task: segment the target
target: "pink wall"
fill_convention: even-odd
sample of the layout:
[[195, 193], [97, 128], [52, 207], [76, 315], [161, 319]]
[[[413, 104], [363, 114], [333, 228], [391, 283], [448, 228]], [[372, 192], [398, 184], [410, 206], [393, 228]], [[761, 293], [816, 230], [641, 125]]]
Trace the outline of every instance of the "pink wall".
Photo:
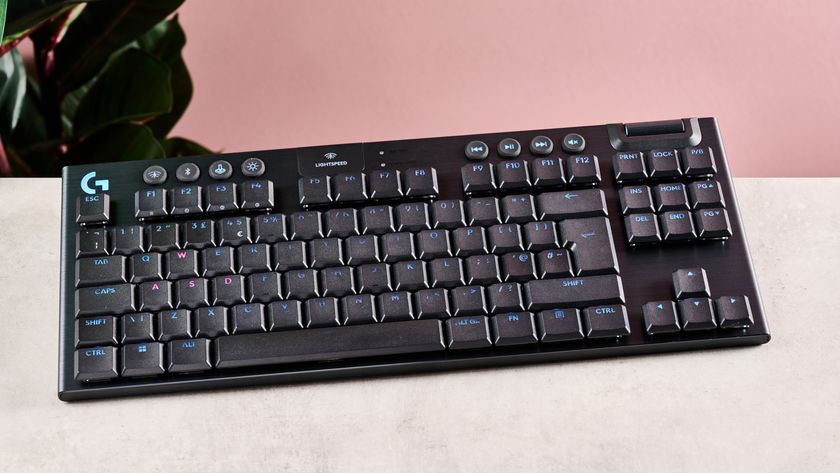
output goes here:
[[835, 151], [840, 123], [840, 2], [833, 0], [803, 2], [733, 1], [565, 1], [357, 1], [188, 0], [180, 13], [188, 35], [186, 58], [197, 86], [194, 101], [176, 132], [215, 148], [236, 151], [369, 140], [378, 140], [711, 115], [719, 118], [735, 176], [840, 176], [840, 157]]

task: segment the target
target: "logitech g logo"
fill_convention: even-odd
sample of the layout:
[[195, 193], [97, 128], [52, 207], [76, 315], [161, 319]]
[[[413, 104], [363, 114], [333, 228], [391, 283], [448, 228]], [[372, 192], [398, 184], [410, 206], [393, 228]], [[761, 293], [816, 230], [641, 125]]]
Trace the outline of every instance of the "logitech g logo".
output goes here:
[[[83, 176], [81, 183], [81, 187], [82, 191], [88, 194], [95, 194], [96, 190], [90, 186], [90, 180], [96, 177], [96, 171], [91, 171]], [[93, 185], [100, 188], [103, 192], [107, 192], [109, 189], [109, 179], [100, 179], [94, 181]]]

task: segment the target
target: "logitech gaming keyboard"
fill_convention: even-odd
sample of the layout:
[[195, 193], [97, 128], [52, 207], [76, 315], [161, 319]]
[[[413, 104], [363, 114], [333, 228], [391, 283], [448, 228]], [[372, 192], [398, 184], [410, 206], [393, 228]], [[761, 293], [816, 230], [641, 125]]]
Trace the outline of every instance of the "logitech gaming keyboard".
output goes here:
[[59, 397], [64, 400], [477, 367], [766, 343], [770, 337], [751, 265], [727, 162], [715, 119], [702, 118], [339, 145], [66, 167], [63, 176]]

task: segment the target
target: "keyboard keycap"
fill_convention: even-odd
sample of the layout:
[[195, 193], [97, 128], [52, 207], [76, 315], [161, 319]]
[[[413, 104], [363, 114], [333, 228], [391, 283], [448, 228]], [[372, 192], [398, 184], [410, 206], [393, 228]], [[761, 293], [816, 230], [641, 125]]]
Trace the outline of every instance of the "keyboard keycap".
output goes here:
[[680, 183], [666, 183], [657, 185], [653, 188], [653, 192], [655, 203], [655, 208], [657, 212], [676, 210], [683, 210], [688, 208], [687, 198], [684, 185]]
[[[144, 235], [143, 228], [137, 224], [130, 226], [122, 226], [114, 228], [111, 233], [111, 239], [113, 243], [113, 253], [120, 255], [129, 255], [144, 251]], [[104, 244], [101, 246], [104, 248]]]
[[538, 280], [527, 282], [523, 284], [526, 305], [526, 309], [531, 312], [544, 309], [585, 307], [600, 304], [624, 304], [624, 296], [621, 278], [615, 275], [603, 275], [599, 276]]
[[203, 208], [202, 189], [198, 186], [185, 186], [170, 190], [171, 202], [170, 215], [185, 215], [194, 214], [202, 212]]
[[691, 298], [678, 301], [679, 316], [681, 328], [686, 331], [703, 330], [710, 330], [717, 327], [717, 323], [713, 311], [711, 299], [705, 298]]
[[497, 173], [498, 187], [505, 190], [514, 189], [521, 189], [530, 187], [531, 183], [527, 161], [521, 160], [512, 160], [499, 163], [497, 167]]
[[454, 350], [486, 348], [492, 346], [489, 323], [486, 316], [467, 316], [465, 317], [457, 317], [446, 320], [445, 325], [446, 327], [448, 348]]
[[583, 310], [583, 314], [584, 332], [587, 338], [601, 338], [622, 337], [630, 334], [630, 329], [626, 309], [624, 305], [607, 305], [603, 306], [589, 307]]
[[538, 215], [540, 220], [556, 220], [607, 215], [605, 196], [601, 189], [576, 189], [563, 192], [549, 192], [541, 194], [537, 198]]
[[457, 200], [447, 200], [445, 201], [437, 201], [431, 205], [431, 213], [432, 227], [436, 229], [453, 229], [466, 225], [464, 215], [463, 201]]
[[468, 221], [469, 225], [484, 226], [501, 223], [501, 218], [497, 199], [493, 197], [484, 197], [480, 198], [474, 198], [467, 200], [466, 204], [467, 208]]
[[163, 344], [159, 343], [140, 343], [123, 346], [121, 350], [122, 367], [121, 371], [121, 375], [125, 377], [130, 377], [153, 376], [165, 373], [164, 362], [164, 353]]
[[680, 153], [682, 160], [682, 165], [685, 175], [692, 176], [713, 175], [716, 171], [716, 166], [714, 156], [711, 148], [698, 147], [684, 148]]
[[499, 284], [494, 284], [487, 287], [487, 293], [489, 297], [489, 311], [496, 314], [510, 312], [523, 311], [523, 305], [519, 284], [515, 283], [503, 283]]
[[353, 269], [344, 265], [343, 267], [335, 267], [329, 268], [319, 271], [319, 287], [323, 296], [332, 297], [340, 297], [355, 293], [355, 287], [353, 275]]
[[478, 192], [493, 191], [496, 187], [494, 170], [491, 163], [468, 163], [461, 168], [461, 172], [462, 184], [464, 192], [468, 194]]
[[352, 235], [358, 235], [358, 229], [355, 209], [335, 209], [325, 212], [325, 235], [328, 237], [348, 237]]
[[195, 312], [195, 337], [212, 338], [229, 334], [230, 330], [227, 317], [227, 308], [222, 306], [217, 306], [213, 307], [206, 307], [198, 308]]
[[677, 299], [681, 299], [693, 297], [710, 297], [710, 292], [708, 278], [706, 272], [703, 268], [695, 267], [694, 268], [678, 269], [672, 273], [672, 280], [674, 289]]
[[449, 303], [448, 298], [448, 293], [446, 289], [437, 288], [417, 291], [414, 296], [414, 305], [416, 309], [416, 315], [418, 319], [426, 319], [430, 318], [445, 319], [450, 317]]
[[725, 329], [736, 328], [746, 328], [752, 326], [754, 321], [749, 302], [749, 298], [745, 296], [724, 296], [715, 300], [715, 305], [718, 322], [720, 327]]
[[163, 252], [179, 248], [179, 225], [170, 223], [164, 224], [155, 224], [148, 227], [148, 232], [149, 250]]
[[527, 252], [507, 253], [501, 257], [502, 279], [505, 281], [525, 281], [537, 278], [534, 254]]
[[182, 340], [174, 340], [167, 343], [168, 362], [167, 371], [174, 373], [204, 371], [212, 368], [212, 362], [210, 356], [210, 340], [199, 338], [200, 339]]
[[565, 182], [565, 178], [561, 159], [553, 157], [545, 157], [532, 160], [532, 168], [533, 182], [535, 186], [541, 187], [562, 186]]
[[299, 196], [299, 203], [304, 206], [329, 203], [333, 200], [330, 191], [330, 178], [327, 176], [318, 176], [316, 177], [303, 177], [298, 180]]
[[373, 295], [367, 294], [360, 295], [350, 295], [343, 297], [341, 301], [342, 313], [342, 321], [344, 325], [353, 325], [374, 323], [377, 322], [374, 299]]
[[209, 305], [208, 288], [208, 280], [201, 278], [190, 278], [176, 281], [176, 299], [175, 308], [194, 308]]
[[399, 262], [392, 265], [392, 270], [394, 282], [394, 286], [397, 291], [414, 291], [420, 289], [427, 288], [428, 284], [425, 267], [426, 263], [423, 261], [413, 260]]
[[236, 191], [236, 184], [230, 183], [221, 183], [217, 184], [213, 184], [207, 187], [207, 201], [206, 212], [219, 212], [236, 210], [238, 206]]
[[452, 299], [452, 314], [455, 316], [460, 316], [483, 315], [488, 313], [485, 298], [484, 291], [481, 286], [465, 286], [455, 288], [450, 290], [450, 294]]
[[165, 189], [147, 189], [135, 192], [135, 218], [142, 220], [150, 218], [161, 217], [167, 215], [168, 204], [167, 199], [167, 193]]
[[382, 263], [380, 264], [370, 264], [362, 265], [356, 268], [357, 293], [363, 293], [378, 294], [385, 291], [389, 291], [392, 289], [390, 276], [387, 264]]
[[167, 270], [167, 279], [173, 280], [189, 277], [196, 277], [200, 276], [198, 262], [198, 254], [196, 250], [177, 250], [171, 251], [166, 254]]
[[518, 224], [503, 224], [501, 225], [495, 225], [488, 228], [489, 241], [490, 245], [490, 252], [497, 254], [501, 254], [513, 251], [522, 251], [524, 248], [520, 228]]
[[337, 238], [325, 238], [323, 239], [317, 239], [309, 241], [309, 246], [308, 251], [310, 258], [310, 267], [315, 268], [322, 268], [343, 265], [343, 250], [341, 240]]
[[694, 211], [695, 220], [697, 224], [698, 233], [700, 238], [709, 239], [725, 239], [732, 236], [732, 232], [726, 209], [720, 208], [711, 208]]
[[529, 312], [512, 312], [505, 314], [499, 314], [492, 318], [493, 332], [494, 336], [493, 343], [497, 346], [508, 346], [533, 344], [537, 342], [537, 337], [533, 314]]
[[502, 211], [503, 221], [507, 223], [522, 223], [536, 220], [533, 196], [527, 195], [513, 195], [505, 197], [501, 200], [502, 204]]
[[691, 214], [687, 211], [673, 211], [664, 213], [659, 216], [663, 239], [667, 241], [683, 240], [692, 239], [696, 237], [692, 221]]
[[538, 265], [538, 275], [540, 279], [545, 279], [567, 277], [572, 276], [572, 269], [569, 252], [565, 249], [549, 249], [541, 252], [537, 255]]
[[272, 267], [271, 259], [268, 244], [248, 244], [237, 248], [237, 262], [238, 260], [237, 271], [241, 274], [249, 274], [257, 272], [271, 271]]
[[273, 182], [268, 180], [250, 180], [241, 184], [240, 189], [240, 208], [245, 209], [272, 209], [274, 206], [274, 189]]
[[229, 368], [300, 362], [311, 362], [364, 357], [396, 355], [406, 353], [437, 352], [445, 349], [440, 321], [430, 319], [378, 324], [367, 324], [341, 327], [223, 337], [216, 340], [217, 368]]
[[430, 196], [438, 194], [438, 187], [437, 174], [435, 169], [431, 167], [421, 167], [419, 168], [411, 168], [406, 170], [403, 176], [405, 184], [405, 196]]
[[264, 308], [262, 304], [244, 304], [233, 306], [231, 310], [232, 328], [232, 334], [236, 335], [246, 333], [253, 333], [266, 331], [266, 326], [264, 314]]
[[584, 276], [598, 274], [618, 273], [618, 263], [608, 219], [601, 217], [595, 218], [565, 220], [559, 223], [560, 231], [563, 236], [565, 247], [572, 247], [572, 255], [575, 265], [577, 275]]
[[126, 282], [126, 258], [123, 256], [101, 256], [103, 257], [83, 258], [76, 261], [76, 287], [84, 286]]
[[650, 335], [679, 332], [680, 327], [677, 321], [676, 309], [673, 301], [656, 301], [644, 304], [642, 308], [646, 332]]
[[336, 202], [346, 202], [363, 201], [367, 199], [366, 179], [364, 173], [345, 173], [334, 176], [332, 180], [333, 195]]
[[152, 281], [141, 283], [138, 287], [139, 300], [138, 309], [142, 311], [157, 311], [172, 308], [172, 283], [168, 281]]
[[76, 290], [75, 297], [75, 316], [108, 314], [117, 315], [136, 311], [134, 285], [130, 284], [120, 284], [116, 285], [84, 288]]
[[108, 251], [107, 239], [108, 235], [106, 229], [83, 229], [77, 233], [76, 240], [76, 257], [106, 255]]
[[613, 157], [613, 169], [617, 182], [622, 182], [642, 180], [646, 179], [648, 175], [643, 156], [641, 152], [618, 152]]
[[439, 288], [449, 288], [463, 285], [465, 282], [461, 259], [457, 258], [442, 258], [432, 260], [429, 264], [430, 283], [432, 287]]
[[619, 199], [623, 214], [642, 213], [648, 213], [654, 211], [650, 187], [643, 185], [631, 186], [622, 187], [619, 191]]
[[567, 180], [570, 185], [585, 185], [598, 184], [601, 179], [597, 155], [574, 155], [565, 157], [565, 167], [568, 176]]
[[302, 313], [302, 306], [300, 301], [291, 300], [279, 301], [269, 304], [268, 308], [269, 330], [273, 331], [292, 330], [304, 328]]
[[553, 309], [540, 311], [537, 315], [536, 320], [540, 342], [558, 342], [576, 340], [580, 340], [584, 338], [583, 330], [578, 309]]
[[676, 151], [672, 149], [660, 149], [658, 150], [653, 150], [647, 153], [648, 167], [650, 171], [650, 177], [656, 179], [678, 177], [682, 174], [678, 161]]
[[362, 235], [349, 237], [345, 241], [345, 252], [347, 264], [355, 266], [360, 264], [371, 263], [375, 263], [380, 261], [379, 256], [378, 240], [376, 236], [370, 235]]
[[267, 303], [281, 298], [281, 288], [280, 273], [268, 272], [266, 273], [251, 274], [248, 278], [248, 302], [260, 302]]
[[75, 379], [78, 381], [93, 381], [118, 378], [117, 347], [106, 347], [104, 346], [79, 349], [75, 353]]
[[453, 231], [453, 243], [455, 255], [462, 257], [478, 254], [483, 254], [488, 253], [484, 227], [472, 227], [458, 228]]
[[287, 240], [285, 216], [282, 214], [270, 214], [259, 216], [252, 219], [254, 223], [254, 241], [260, 243], [274, 243]]
[[397, 170], [378, 170], [369, 173], [370, 195], [370, 199], [387, 199], [398, 198], [403, 196], [401, 181], [401, 173]]
[[290, 239], [295, 240], [309, 240], [323, 237], [321, 218], [320, 212], [314, 211], [307, 211], [303, 212], [298, 212], [294, 213], [289, 216], [290, 232]]
[[692, 209], [698, 209], [724, 207], [724, 200], [721, 192], [720, 185], [717, 181], [713, 180], [694, 181], [688, 185], [688, 193], [690, 205]]
[[393, 262], [412, 259], [415, 259], [415, 249], [412, 233], [402, 232], [404, 233], [392, 233], [381, 236], [383, 262]]
[[318, 293], [316, 271], [311, 269], [299, 269], [283, 273], [283, 285], [286, 291], [285, 296], [286, 299], [295, 299], [302, 300], [317, 297]]
[[213, 289], [213, 301], [212, 305], [231, 305], [245, 302], [244, 280], [241, 275], [230, 275], [226, 276], [218, 276], [212, 279]]
[[525, 248], [530, 251], [537, 251], [546, 249], [559, 247], [559, 242], [554, 222], [549, 221], [533, 222], [523, 225], [525, 242]]
[[250, 242], [250, 227], [249, 218], [245, 217], [230, 217], [222, 220], [218, 222], [219, 245], [237, 246]]
[[406, 203], [396, 206], [396, 227], [398, 231], [409, 231], [414, 232], [431, 228], [429, 222], [428, 209], [426, 203]]
[[118, 344], [117, 324], [114, 316], [101, 316], [97, 317], [80, 318], [76, 320], [76, 346], [77, 348], [101, 345], [114, 345]]
[[158, 324], [160, 331], [158, 339], [161, 341], [166, 341], [183, 338], [188, 338], [192, 336], [192, 326], [190, 312], [187, 310], [179, 309], [165, 311], [158, 314]]
[[646, 213], [644, 214], [633, 214], [629, 215], [624, 218], [627, 241], [632, 245], [647, 243], [655, 243], [661, 240], [659, 228], [657, 221], [656, 215], [652, 213]]
[[394, 231], [394, 227], [391, 206], [373, 206], [363, 208], [361, 212], [362, 233], [369, 234], [381, 235], [385, 233]]
[[110, 199], [109, 194], [99, 194], [78, 196], [77, 200], [76, 213], [76, 222], [81, 225], [95, 225], [108, 223], [110, 216]]
[[275, 267], [277, 271], [286, 271], [294, 269], [302, 269], [307, 267], [308, 263], [306, 247], [306, 242], [302, 241], [290, 241], [288, 242], [282, 242], [274, 244]]
[[451, 256], [452, 253], [449, 242], [449, 232], [446, 230], [427, 230], [417, 233], [417, 243], [418, 257], [422, 259], [431, 259]]
[[184, 240], [184, 248], [201, 249], [215, 245], [216, 240], [215, 235], [215, 226], [212, 220], [202, 220], [198, 221], [185, 222], [183, 226]]
[[122, 332], [121, 333], [120, 343], [124, 344], [137, 342], [152, 341], [155, 339], [155, 333], [153, 320], [154, 316], [150, 313], [136, 313], [122, 316], [121, 321]]
[[399, 292], [389, 292], [383, 293], [377, 296], [377, 310], [381, 322], [389, 322], [413, 320], [413, 309], [411, 293], [404, 291]]
[[498, 258], [494, 255], [475, 255], [466, 259], [464, 263], [466, 271], [467, 284], [474, 285], [484, 285], [501, 282], [501, 278], [498, 266]]
[[210, 277], [222, 274], [232, 274], [234, 271], [233, 248], [229, 247], [217, 247], [215, 248], [207, 248], [202, 251], [203, 273], [203, 277]]

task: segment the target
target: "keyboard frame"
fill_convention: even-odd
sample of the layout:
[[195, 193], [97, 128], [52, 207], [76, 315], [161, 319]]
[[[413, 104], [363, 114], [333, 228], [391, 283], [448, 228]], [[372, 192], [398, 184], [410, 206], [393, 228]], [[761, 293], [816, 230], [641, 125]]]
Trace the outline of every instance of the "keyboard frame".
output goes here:
[[[201, 178], [191, 185], [205, 186], [213, 182], [206, 171], [212, 160], [225, 159], [234, 166], [234, 175], [228, 182], [241, 182], [240, 163], [250, 157], [260, 157], [266, 164], [266, 173], [259, 178], [275, 181], [275, 211], [287, 214], [300, 210], [297, 191], [298, 171], [297, 148], [148, 161], [132, 161], [64, 167], [62, 178], [61, 272], [58, 398], [65, 401], [133, 395], [339, 379], [458, 369], [470, 369], [531, 363], [762, 344], [771, 338], [749, 254], [733, 184], [715, 118], [700, 118], [699, 124], [702, 135], [700, 145], [713, 148], [717, 170], [714, 179], [720, 182], [733, 233], [727, 242], [701, 241], [632, 247], [627, 244], [611, 159], [617, 151], [610, 144], [607, 125], [562, 128], [363, 143], [367, 171], [379, 168], [381, 163], [394, 170], [426, 165], [436, 167], [441, 199], [466, 199], [461, 187], [461, 167], [469, 162], [464, 156], [464, 147], [470, 140], [481, 140], [492, 146], [487, 161], [495, 164], [501, 161], [493, 147], [503, 138], [514, 137], [523, 144], [521, 159], [535, 159], [526, 149], [532, 136], [547, 135], [556, 143], [552, 156], [563, 155], [559, 142], [566, 133], [580, 133], [586, 140], [585, 154], [596, 154], [599, 159], [601, 182], [597, 188], [604, 189], [632, 333], [623, 340], [586, 340], [570, 343], [537, 344], [525, 347], [393, 356], [387, 358], [355, 359], [325, 363], [305, 363], [233, 369], [216, 369], [202, 373], [165, 375], [146, 379], [131, 378], [85, 383], [74, 380], [74, 292], [76, 232], [81, 228], [75, 223], [76, 199], [81, 193], [80, 180], [87, 172], [97, 171], [97, 179], [110, 179], [111, 226], [138, 224], [134, 216], [134, 191], [149, 187], [142, 181], [142, 170], [154, 163], [166, 168], [170, 176], [163, 188], [178, 186], [174, 170], [184, 162], [196, 162], [201, 168]], [[747, 329], [702, 331], [651, 338], [643, 331], [641, 305], [649, 301], [674, 300], [670, 273], [677, 268], [703, 266], [708, 274], [713, 299], [723, 295], [746, 295], [750, 301], [755, 324]], [[205, 218], [220, 219], [230, 213], [201, 213], [177, 221]], [[358, 208], [371, 203], [345, 206]], [[330, 146], [320, 146], [309, 149], [326, 149]]]

